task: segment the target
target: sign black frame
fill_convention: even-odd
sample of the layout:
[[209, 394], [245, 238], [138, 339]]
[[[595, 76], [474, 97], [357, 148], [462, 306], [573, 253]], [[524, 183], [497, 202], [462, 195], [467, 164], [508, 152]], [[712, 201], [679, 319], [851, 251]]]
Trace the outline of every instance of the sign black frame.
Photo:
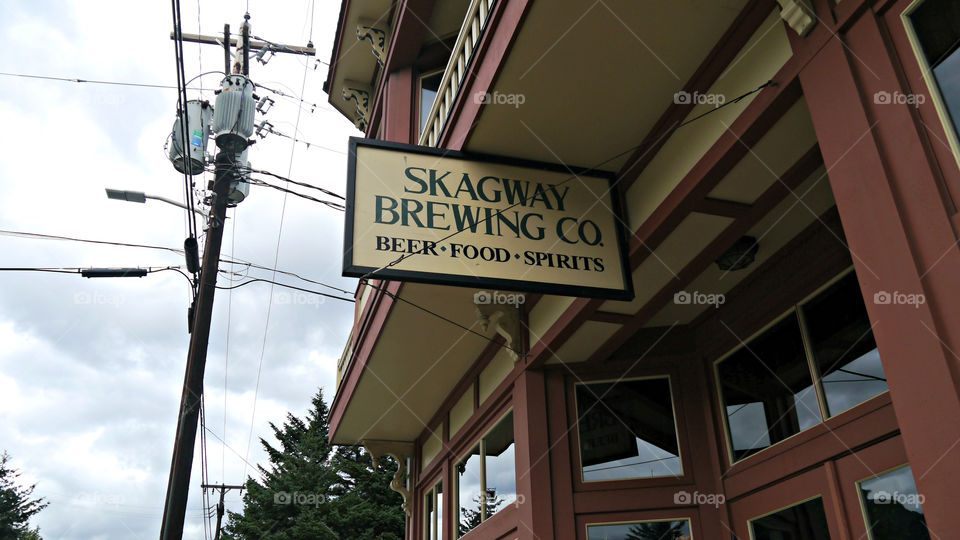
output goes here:
[[[349, 137], [346, 200], [342, 276], [362, 278], [373, 272], [372, 278], [493, 290], [501, 290], [624, 301], [633, 300], [635, 296], [627, 246], [625, 226], [626, 222], [620, 195], [615, 183], [616, 174], [606, 171], [495, 155], [457, 151], [356, 137]], [[354, 224], [354, 207], [356, 191], [357, 149], [361, 146], [424, 155], [520, 167], [603, 178], [608, 181], [620, 260], [620, 269], [624, 285], [624, 289], [614, 289], [497, 278], [466, 276], [462, 275], [361, 266], [353, 264]]]

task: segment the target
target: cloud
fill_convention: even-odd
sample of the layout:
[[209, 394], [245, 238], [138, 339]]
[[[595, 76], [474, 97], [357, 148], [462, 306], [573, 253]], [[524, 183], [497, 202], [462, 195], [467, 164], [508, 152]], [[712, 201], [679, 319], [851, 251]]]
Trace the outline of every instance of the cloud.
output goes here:
[[[165, 271], [137, 279], [84, 279], [77, 275], [3, 272], [0, 295], [0, 440], [28, 482], [37, 482], [36, 494], [52, 502], [36, 519], [46, 537], [69, 539], [153, 538], [159, 532], [188, 343], [185, 321], [190, 292], [182, 275]], [[184, 212], [154, 200], [142, 205], [105, 199], [104, 187], [139, 190], [182, 201], [184, 182], [162, 151], [175, 114], [175, 90], [108, 86], [2, 77], [0, 113], [6, 124], [0, 135], [5, 157], [0, 163], [0, 229], [179, 247], [185, 238]], [[207, 425], [228, 447], [209, 435], [207, 468], [211, 482], [242, 483], [244, 474], [257, 474], [244, 462], [252, 423], [249, 463], [266, 463], [258, 438], [272, 439], [267, 423], [282, 423], [288, 411], [303, 416], [318, 386], [332, 399], [336, 364], [352, 321], [353, 304], [304, 296], [278, 301], [282, 289], [260, 283], [217, 293], [205, 380]], [[8, 47], [4, 71], [92, 79], [175, 84], [170, 6], [102, 0], [68, 2], [44, 1], [6, 6], [0, 33]], [[352, 291], [356, 281], [339, 277], [343, 214], [291, 196], [257, 186], [227, 220], [222, 253], [268, 266], [277, 258], [277, 266]], [[181, 256], [169, 252], [0, 236], [5, 266], [182, 266]], [[251, 148], [252, 165], [344, 193], [345, 155], [297, 144], [291, 161], [291, 140], [273, 136]], [[279, 41], [305, 44], [310, 30], [306, 20], [288, 14], [306, 12], [308, 3], [250, 1], [255, 34]], [[300, 112], [299, 137], [319, 145], [344, 149], [353, 126], [334, 112]], [[305, 60], [278, 55], [266, 67], [254, 65], [255, 80], [274, 81], [299, 92]], [[211, 1], [201, 3], [201, 32], [218, 32], [226, 21], [237, 31], [242, 15], [235, 2]], [[337, 3], [317, 2], [313, 40], [324, 60], [336, 26]], [[186, 44], [188, 78], [204, 70], [222, 68], [222, 50]], [[187, 515], [187, 538], [203, 535], [198, 448]], [[299, 103], [280, 97], [268, 117], [284, 133], [293, 134]], [[307, 70], [305, 100], [323, 104], [322, 71]], [[197, 32], [197, 6], [182, 4], [186, 32]], [[242, 275], [270, 278], [270, 272], [234, 267]], [[239, 509], [239, 495], [233, 491], [227, 498], [228, 508]], [[216, 75], [196, 81], [208, 90], [216, 85]], [[221, 286], [241, 276], [220, 275]], [[208, 179], [196, 177], [198, 188]]]

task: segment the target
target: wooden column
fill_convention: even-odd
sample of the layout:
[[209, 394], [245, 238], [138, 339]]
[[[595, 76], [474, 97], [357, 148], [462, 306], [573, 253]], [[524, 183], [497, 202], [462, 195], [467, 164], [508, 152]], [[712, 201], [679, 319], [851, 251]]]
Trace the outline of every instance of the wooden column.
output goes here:
[[[960, 256], [948, 209], [928, 154], [924, 152], [917, 113], [907, 105], [887, 104], [874, 99], [875, 92], [910, 92], [900, 85], [899, 63], [895, 63], [876, 17], [868, 10], [839, 37], [831, 37], [800, 75], [862, 291], [875, 334], [906, 451], [920, 492], [926, 497], [924, 509], [931, 532], [945, 539], [960, 529], [960, 513], [956, 512], [957, 482], [960, 477], [960, 365], [955, 351], [960, 351], [960, 312], [956, 306], [960, 293]], [[918, 305], [883, 303], [874, 299], [877, 294], [923, 294], [926, 302]], [[795, 39], [797, 48], [811, 45]]]
[[542, 371], [526, 371], [517, 378], [514, 388], [514, 429], [516, 446], [517, 500], [517, 537], [522, 540], [548, 539], [553, 538], [553, 521], [549, 437], [545, 377]]

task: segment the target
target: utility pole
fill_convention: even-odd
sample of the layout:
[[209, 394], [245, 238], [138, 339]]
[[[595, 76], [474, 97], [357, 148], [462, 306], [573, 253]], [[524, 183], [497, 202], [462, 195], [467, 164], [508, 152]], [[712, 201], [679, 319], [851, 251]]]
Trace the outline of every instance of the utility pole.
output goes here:
[[[183, 531], [200, 410], [205, 368], [225, 219], [231, 182], [238, 181], [236, 162], [238, 154], [220, 150], [215, 159], [215, 174], [212, 188], [213, 194], [212, 206], [208, 223], [207, 238], [199, 277], [200, 285], [193, 312], [192, 328], [184, 381], [160, 535], [160, 540], [182, 540]], [[235, 73], [249, 75], [250, 49], [268, 47], [277, 52], [310, 55], [316, 54], [311, 44], [307, 48], [270, 44], [263, 42], [256, 44], [250, 42], [249, 14], [245, 14], [240, 43], [241, 60], [235, 68]], [[230, 73], [230, 45], [237, 40], [231, 39], [229, 25], [225, 25], [222, 43], [216, 37], [180, 35], [183, 41], [223, 44], [225, 55], [225, 72]], [[222, 514], [223, 490], [218, 513], [218, 531]], [[172, 34], [171, 39], [177, 39], [176, 34]]]
[[222, 484], [216, 485], [202, 484], [201, 488], [206, 489], [208, 488], [216, 490], [220, 490], [220, 495], [218, 504], [216, 509], [217, 517], [214, 540], [219, 540], [220, 538], [222, 518], [225, 512], [224, 498], [226, 492], [232, 489], [236, 489], [241, 490], [246, 488], [242, 485], [228, 485]]

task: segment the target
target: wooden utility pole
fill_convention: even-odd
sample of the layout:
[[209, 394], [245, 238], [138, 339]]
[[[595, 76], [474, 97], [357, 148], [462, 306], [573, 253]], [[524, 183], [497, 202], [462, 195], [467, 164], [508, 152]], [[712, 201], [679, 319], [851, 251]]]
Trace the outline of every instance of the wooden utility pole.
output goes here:
[[224, 498], [226, 492], [232, 489], [236, 489], [241, 490], [246, 488], [242, 485], [227, 485], [223, 484], [215, 485], [202, 484], [200, 488], [219, 490], [220, 494], [219, 500], [216, 511], [217, 513], [217, 519], [214, 540], [219, 540], [221, 531], [222, 518], [225, 512]]
[[[160, 540], [181, 540], [182, 538], [203, 388], [203, 383], [222, 240], [230, 183], [239, 180], [236, 170], [237, 154], [220, 151], [215, 160], [215, 176], [213, 184], [213, 202], [208, 223], [207, 238], [199, 277], [200, 283], [193, 319], [185, 376], [160, 535]], [[249, 14], [246, 14], [240, 41], [241, 61], [235, 72], [249, 75], [250, 49], [268, 46], [277, 53], [315, 54], [314, 48], [299, 48], [250, 41]], [[230, 72], [230, 46], [237, 41], [230, 37], [229, 25], [225, 25], [222, 43], [216, 38], [181, 35], [183, 41], [222, 44], [225, 51], [225, 71]], [[177, 39], [176, 34], [172, 34], [171, 39]]]

